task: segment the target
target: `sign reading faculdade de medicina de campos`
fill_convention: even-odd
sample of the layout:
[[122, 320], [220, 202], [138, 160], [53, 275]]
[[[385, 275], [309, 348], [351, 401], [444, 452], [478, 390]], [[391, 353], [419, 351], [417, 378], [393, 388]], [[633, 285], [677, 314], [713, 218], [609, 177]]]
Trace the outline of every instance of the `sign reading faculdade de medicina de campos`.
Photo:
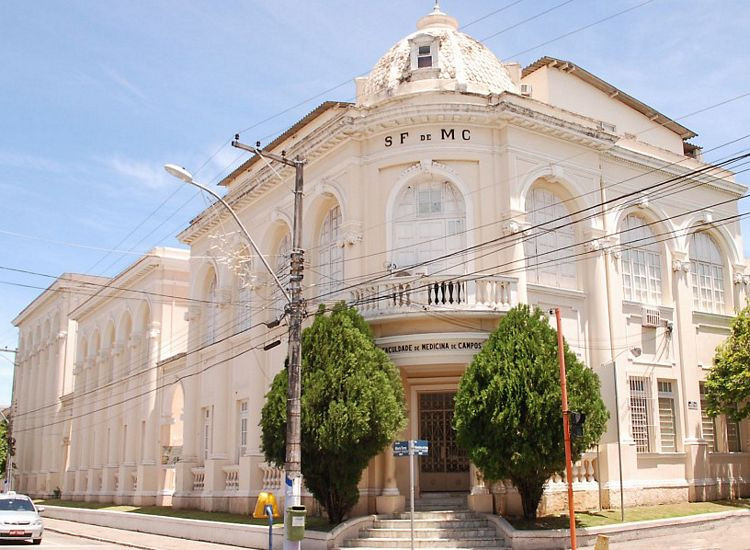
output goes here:
[[376, 345], [387, 354], [395, 364], [447, 363], [468, 363], [481, 348], [489, 335], [485, 333], [441, 333], [437, 334], [422, 334], [386, 337], [376, 339]]

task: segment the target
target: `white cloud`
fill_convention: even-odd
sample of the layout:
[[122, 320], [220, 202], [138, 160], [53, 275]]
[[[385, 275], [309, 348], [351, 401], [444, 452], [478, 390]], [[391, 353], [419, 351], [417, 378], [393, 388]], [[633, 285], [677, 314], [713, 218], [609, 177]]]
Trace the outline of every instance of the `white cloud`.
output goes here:
[[113, 69], [109, 67], [103, 67], [104, 73], [124, 90], [133, 96], [135, 96], [143, 101], [147, 100], [146, 95], [135, 85], [129, 80]]
[[167, 185], [171, 180], [160, 164], [156, 163], [118, 157], [114, 157], [104, 162], [113, 170], [119, 174], [137, 182], [150, 189], [158, 189]]

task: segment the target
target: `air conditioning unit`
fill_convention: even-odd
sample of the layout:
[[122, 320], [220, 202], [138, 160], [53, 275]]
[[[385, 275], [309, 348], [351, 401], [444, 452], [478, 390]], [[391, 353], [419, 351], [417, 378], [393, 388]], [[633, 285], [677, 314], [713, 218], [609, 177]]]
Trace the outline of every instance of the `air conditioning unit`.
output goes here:
[[520, 94], [523, 96], [530, 97], [532, 94], [532, 85], [530, 84], [520, 84]]
[[657, 308], [644, 307], [642, 310], [642, 326], [647, 327], [654, 328], [660, 326], [661, 324], [660, 310]]

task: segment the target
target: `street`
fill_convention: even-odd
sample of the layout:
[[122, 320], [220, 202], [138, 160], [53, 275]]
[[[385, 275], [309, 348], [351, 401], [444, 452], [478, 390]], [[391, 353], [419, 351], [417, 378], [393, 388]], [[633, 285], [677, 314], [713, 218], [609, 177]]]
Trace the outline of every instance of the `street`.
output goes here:
[[[72, 549], [96, 548], [100, 550], [106, 550], [125, 549], [129, 547], [120, 545], [101, 542], [84, 538], [46, 531], [41, 546], [47, 548], [67, 548]], [[25, 541], [0, 541], [0, 546], [3, 550], [7, 549], [24, 548], [29, 549], [34, 547], [31, 542]]]
[[[108, 550], [132, 548], [139, 548], [143, 550], [240, 550], [239, 547], [183, 539], [104, 527], [49, 518], [44, 518], [45, 530], [41, 547], [80, 549], [95, 547], [99, 550]], [[34, 548], [31, 542], [0, 541], [0, 550], [8, 548]]]

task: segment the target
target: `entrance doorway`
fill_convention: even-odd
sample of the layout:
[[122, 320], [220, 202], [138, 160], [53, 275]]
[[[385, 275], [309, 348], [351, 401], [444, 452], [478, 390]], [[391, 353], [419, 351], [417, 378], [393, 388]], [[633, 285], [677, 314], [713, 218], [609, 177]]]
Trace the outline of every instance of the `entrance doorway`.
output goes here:
[[429, 441], [429, 455], [420, 457], [420, 492], [459, 492], [468, 491], [470, 487], [469, 462], [467, 453], [457, 445], [455, 432], [452, 427], [455, 392], [444, 392], [440, 393], [419, 393], [419, 438]]

